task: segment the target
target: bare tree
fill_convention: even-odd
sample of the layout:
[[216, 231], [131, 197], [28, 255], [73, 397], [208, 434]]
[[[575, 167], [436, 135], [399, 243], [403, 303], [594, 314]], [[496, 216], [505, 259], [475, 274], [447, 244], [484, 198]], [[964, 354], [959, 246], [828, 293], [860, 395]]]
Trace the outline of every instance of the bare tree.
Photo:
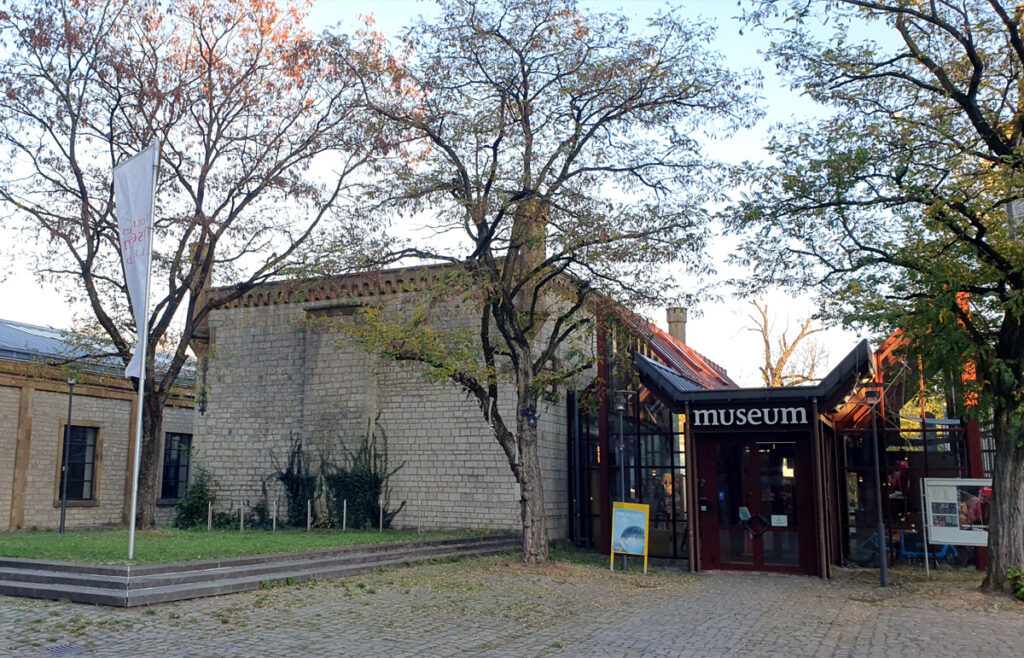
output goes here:
[[790, 338], [788, 325], [778, 333], [774, 328], [767, 303], [762, 303], [754, 299], [751, 303], [758, 313], [747, 315], [754, 326], [747, 329], [759, 334], [763, 340], [764, 358], [764, 365], [759, 368], [764, 385], [768, 387], [795, 386], [820, 380], [815, 373], [828, 356], [824, 348], [817, 340], [807, 340], [810, 336], [823, 330], [823, 327], [812, 327], [813, 318], [807, 318], [802, 322], [796, 335]]
[[[436, 320], [443, 303], [399, 321], [368, 313], [355, 329], [367, 347], [392, 358], [427, 364], [432, 375], [465, 388], [487, 418], [519, 486], [525, 562], [548, 559], [544, 490], [538, 450], [538, 400], [592, 364], [571, 342], [593, 321], [595, 292], [616, 300], [662, 303], [676, 295], [662, 268], [708, 268], [700, 253], [708, 232], [702, 203], [717, 195], [714, 163], [700, 152], [696, 135], [714, 125], [736, 125], [754, 116], [740, 78], [723, 68], [707, 47], [712, 29], [667, 15], [654, 17], [643, 34], [633, 35], [625, 17], [583, 12], [573, 0], [444, 0], [438, 21], [412, 27], [395, 53], [350, 54], [339, 41], [339, 60], [362, 66], [371, 74], [393, 67], [401, 71], [382, 86], [367, 85], [367, 104], [406, 138], [403, 155], [388, 162], [383, 183], [369, 190], [366, 213], [396, 214], [429, 211], [430, 234], [394, 254], [448, 265], [445, 283], [433, 288], [434, 295], [477, 304], [481, 319], [474, 329], [446, 332]], [[504, 389], [515, 402], [514, 418], [503, 416], [498, 403]]]
[[[154, 233], [153, 305], [147, 326], [148, 344], [145, 396], [138, 521], [143, 528], [153, 524], [158, 487], [160, 430], [166, 399], [188, 358], [188, 345], [212, 307], [203, 294], [216, 266], [218, 277], [240, 283], [235, 296], [279, 273], [303, 243], [312, 237], [344, 193], [349, 174], [368, 161], [374, 135], [356, 116], [353, 89], [304, 26], [300, 6], [241, 0], [172, 0], [165, 4], [140, 0], [35, 0], [0, 4], [0, 38], [8, 45], [0, 65], [0, 147], [4, 154], [4, 174], [0, 181], [0, 208], [23, 228], [27, 238], [10, 250], [21, 259], [30, 244], [38, 245], [36, 270], [40, 277], [63, 287], [72, 301], [84, 302], [126, 363], [136, 334], [123, 277], [111, 187], [111, 168], [157, 137], [162, 143]], [[310, 175], [316, 158], [329, 173], [329, 183]], [[170, 349], [167, 359], [154, 360], [158, 345]]]

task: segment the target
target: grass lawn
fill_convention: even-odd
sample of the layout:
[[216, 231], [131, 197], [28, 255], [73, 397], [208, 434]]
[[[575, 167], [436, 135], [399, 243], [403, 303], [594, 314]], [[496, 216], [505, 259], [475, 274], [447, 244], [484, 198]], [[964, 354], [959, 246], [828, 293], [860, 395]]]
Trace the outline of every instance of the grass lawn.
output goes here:
[[317, 530], [308, 533], [300, 530], [279, 531], [274, 533], [267, 531], [217, 531], [164, 529], [136, 532], [134, 560], [127, 560], [129, 533], [125, 530], [68, 531], [62, 536], [54, 531], [0, 533], [0, 557], [27, 558], [85, 563], [144, 564], [220, 558], [283, 552], [311, 550], [351, 545], [461, 537], [481, 533], [463, 531], [418, 533], [414, 530], [359, 531]]

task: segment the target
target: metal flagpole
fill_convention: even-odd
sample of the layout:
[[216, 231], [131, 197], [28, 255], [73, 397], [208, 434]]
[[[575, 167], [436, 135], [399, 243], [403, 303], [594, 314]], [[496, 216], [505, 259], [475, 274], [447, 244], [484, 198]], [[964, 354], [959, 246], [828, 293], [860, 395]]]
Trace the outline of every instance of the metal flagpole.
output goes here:
[[139, 348], [141, 352], [141, 365], [138, 389], [138, 400], [135, 445], [134, 465], [132, 480], [132, 497], [131, 506], [129, 547], [128, 560], [133, 559], [134, 550], [139, 482], [144, 406], [144, 399], [146, 376], [146, 357], [148, 346], [148, 312], [151, 278], [151, 266], [153, 247], [153, 235], [152, 228], [155, 211], [155, 198], [160, 152], [160, 141], [156, 139], [156, 157], [154, 158], [151, 201], [150, 208], [150, 222], [147, 259], [146, 264], [146, 290], [143, 302], [144, 310], [142, 317], [146, 319], [142, 327], [137, 327], [139, 338]]

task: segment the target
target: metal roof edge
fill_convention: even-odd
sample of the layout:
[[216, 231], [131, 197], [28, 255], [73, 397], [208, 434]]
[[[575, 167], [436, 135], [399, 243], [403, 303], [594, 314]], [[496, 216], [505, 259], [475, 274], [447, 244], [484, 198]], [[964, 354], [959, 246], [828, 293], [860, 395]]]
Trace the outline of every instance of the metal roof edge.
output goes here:
[[866, 340], [861, 340], [820, 383], [811, 386], [760, 388], [711, 389], [699, 391], [685, 391], [678, 389], [660, 370], [666, 367], [638, 353], [634, 353], [634, 360], [643, 383], [665, 397], [674, 411], [680, 411], [685, 403], [712, 404], [736, 404], [766, 400], [791, 401], [822, 401], [822, 411], [835, 405], [859, 380], [864, 372], [874, 376], [874, 364], [871, 352]]

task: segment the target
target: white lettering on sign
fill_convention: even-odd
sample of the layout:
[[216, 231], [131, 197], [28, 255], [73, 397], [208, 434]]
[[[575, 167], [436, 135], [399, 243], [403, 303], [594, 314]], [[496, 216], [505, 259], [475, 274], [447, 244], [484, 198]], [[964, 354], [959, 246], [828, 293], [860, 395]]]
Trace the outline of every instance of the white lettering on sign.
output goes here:
[[800, 407], [745, 409], [705, 409], [692, 411], [693, 425], [698, 426], [788, 425], [792, 424], [801, 425], [808, 423], [806, 408]]

